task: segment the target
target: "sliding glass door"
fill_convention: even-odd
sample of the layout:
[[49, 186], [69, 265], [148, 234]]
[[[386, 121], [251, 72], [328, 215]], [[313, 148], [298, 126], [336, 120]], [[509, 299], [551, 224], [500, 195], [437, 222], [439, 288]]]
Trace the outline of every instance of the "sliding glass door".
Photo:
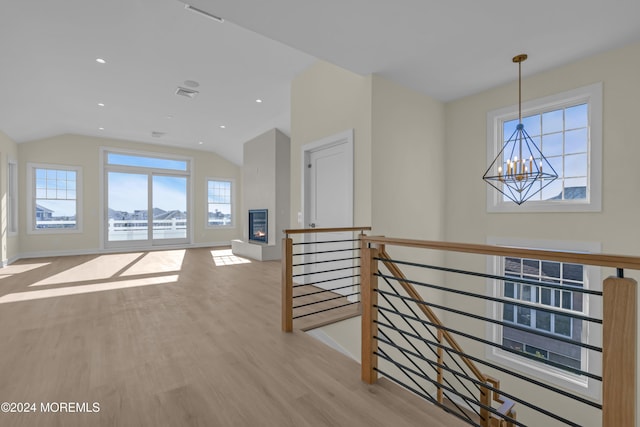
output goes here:
[[124, 247], [131, 246], [140, 247], [160, 245], [190, 243], [189, 198], [189, 162], [185, 160], [168, 159], [109, 152], [105, 157], [105, 176], [106, 211], [105, 222], [105, 247]]
[[108, 201], [107, 208], [108, 214], [107, 241], [114, 242], [148, 241], [149, 236], [148, 203], [149, 175], [141, 174], [118, 172], [107, 172], [107, 187]]
[[153, 240], [165, 240], [186, 239], [188, 222], [187, 213], [187, 177], [173, 176], [154, 175], [152, 178], [152, 209], [153, 213], [152, 232], [152, 236]]

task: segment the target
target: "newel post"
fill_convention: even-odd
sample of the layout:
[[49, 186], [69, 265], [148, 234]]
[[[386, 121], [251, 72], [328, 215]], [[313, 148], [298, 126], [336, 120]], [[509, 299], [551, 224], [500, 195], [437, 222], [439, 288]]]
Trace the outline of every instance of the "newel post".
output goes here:
[[292, 264], [293, 244], [293, 240], [287, 236], [282, 241], [282, 262], [281, 260], [282, 274], [281, 282], [282, 290], [282, 308], [282, 331], [287, 332], [292, 332], [293, 326], [293, 268]]
[[616, 277], [609, 277], [604, 281], [603, 314], [603, 405], [602, 415], [604, 427], [633, 426], [636, 421], [636, 375], [637, 323], [637, 282], [632, 279]]
[[377, 276], [374, 275], [378, 270], [376, 257], [378, 256], [379, 249], [370, 247], [367, 242], [361, 240], [361, 249], [360, 253], [361, 259], [361, 277], [362, 331], [361, 375], [362, 381], [373, 385], [377, 380], [377, 371], [376, 371], [378, 359], [375, 353], [377, 350], [377, 340], [373, 337], [377, 337], [377, 291]]

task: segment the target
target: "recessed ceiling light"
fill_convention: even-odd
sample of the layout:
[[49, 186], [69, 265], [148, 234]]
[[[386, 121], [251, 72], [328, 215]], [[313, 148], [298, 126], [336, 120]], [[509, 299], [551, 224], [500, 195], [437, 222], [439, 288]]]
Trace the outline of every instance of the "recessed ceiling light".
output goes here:
[[166, 119], [171, 119], [174, 117], [172, 115], [168, 115], [167, 114]]
[[106, 105], [103, 103], [98, 103], [98, 106], [103, 107]]
[[192, 80], [185, 80], [184, 82], [185, 86], [192, 87], [190, 88], [195, 88], [200, 86], [199, 82]]
[[96, 61], [97, 62], [101, 64], [106, 64], [106, 60], [105, 60], [101, 58], [97, 58]]
[[199, 141], [198, 144], [201, 145], [203, 144], [203, 141]]
[[256, 99], [256, 103], [262, 103], [263, 102], [262, 99]]
[[99, 127], [98, 129], [102, 131], [106, 128], [103, 127]]
[[225, 129], [227, 127], [224, 125], [220, 125], [221, 130], [222, 129]]

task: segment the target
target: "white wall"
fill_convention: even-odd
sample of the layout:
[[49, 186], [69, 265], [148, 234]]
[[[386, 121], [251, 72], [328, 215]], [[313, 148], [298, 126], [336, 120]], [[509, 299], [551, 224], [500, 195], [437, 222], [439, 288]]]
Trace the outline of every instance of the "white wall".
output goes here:
[[[232, 163], [211, 152], [191, 150], [120, 140], [91, 137], [79, 135], [62, 135], [50, 138], [18, 144], [20, 195], [19, 251], [23, 256], [66, 254], [95, 252], [100, 250], [100, 220], [99, 209], [101, 202], [99, 155], [100, 147], [115, 147], [154, 153], [174, 154], [193, 158], [194, 179], [192, 196], [194, 212], [193, 245], [229, 244], [232, 239], [240, 238], [241, 232], [238, 223], [238, 217], [234, 218], [235, 227], [226, 229], [213, 229], [205, 227], [207, 219], [207, 198], [206, 177], [232, 178], [236, 180], [236, 194], [239, 194], [239, 188], [241, 183], [240, 168]], [[79, 166], [83, 167], [83, 233], [40, 235], [26, 234], [26, 228], [26, 174], [26, 162]], [[236, 213], [241, 211], [242, 207], [238, 202]]]

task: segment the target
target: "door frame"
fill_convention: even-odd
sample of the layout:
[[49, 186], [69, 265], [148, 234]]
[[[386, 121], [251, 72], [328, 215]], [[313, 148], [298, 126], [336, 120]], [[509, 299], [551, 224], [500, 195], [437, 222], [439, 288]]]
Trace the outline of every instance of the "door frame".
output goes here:
[[310, 194], [309, 187], [308, 166], [310, 154], [313, 152], [339, 145], [346, 144], [347, 152], [347, 163], [350, 167], [350, 173], [347, 174], [348, 178], [347, 187], [350, 202], [348, 205], [348, 217], [351, 223], [344, 226], [353, 226], [354, 214], [354, 129], [347, 130], [301, 146], [301, 206], [303, 223], [301, 228], [307, 228], [310, 222], [309, 213], [309, 201]]

